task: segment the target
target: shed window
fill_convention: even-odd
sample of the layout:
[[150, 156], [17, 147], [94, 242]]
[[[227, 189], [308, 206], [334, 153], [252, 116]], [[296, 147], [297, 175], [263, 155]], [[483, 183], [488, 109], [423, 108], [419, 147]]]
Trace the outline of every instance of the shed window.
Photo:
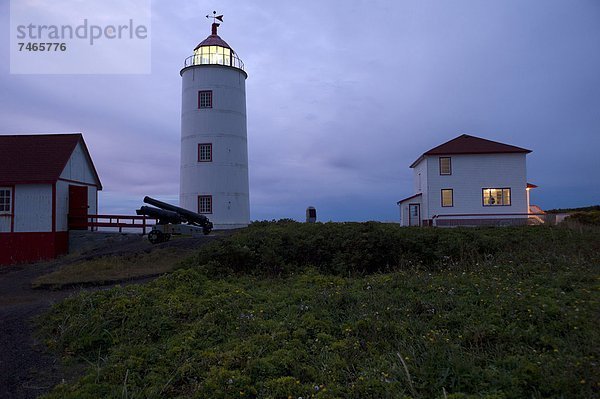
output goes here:
[[198, 144], [198, 162], [212, 162], [212, 143], [200, 143], [202, 144]]
[[199, 91], [198, 94], [198, 108], [212, 108], [212, 90], [207, 90], [203, 91]]
[[451, 162], [451, 158], [449, 157], [440, 157], [439, 160], [439, 165], [440, 175], [451, 175], [452, 173]]
[[202, 196], [198, 196], [198, 213], [203, 214], [211, 214], [212, 212], [212, 196], [210, 195], [200, 195]]
[[11, 213], [11, 208], [12, 200], [11, 196], [12, 190], [9, 188], [0, 188], [0, 214], [5, 213], [3, 214]]
[[511, 206], [511, 188], [483, 188], [482, 191], [482, 198], [483, 206]]
[[444, 207], [453, 207], [453, 189], [442, 189], [441, 192], [441, 206]]

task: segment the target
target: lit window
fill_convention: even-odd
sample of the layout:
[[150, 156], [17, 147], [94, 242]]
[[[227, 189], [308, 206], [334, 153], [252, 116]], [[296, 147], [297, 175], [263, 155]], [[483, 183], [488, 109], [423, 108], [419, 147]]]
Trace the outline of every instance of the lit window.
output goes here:
[[507, 206], [511, 205], [511, 188], [483, 188], [482, 191], [482, 198], [483, 206]]
[[195, 59], [195, 64], [209, 64], [228, 65], [232, 65], [232, 49], [226, 48], [219, 46], [203, 46], [198, 48], [194, 51]]
[[442, 189], [441, 192], [441, 203], [442, 207], [453, 207], [453, 189]]
[[451, 158], [449, 157], [440, 157], [439, 160], [439, 165], [440, 175], [450, 175], [452, 174], [451, 165]]
[[198, 162], [212, 162], [212, 143], [200, 143], [202, 144], [198, 144]]
[[203, 214], [211, 214], [212, 212], [212, 196], [208, 195], [201, 195], [203, 196], [198, 196], [198, 213]]
[[9, 188], [0, 188], [0, 214], [4, 214], [11, 213], [11, 189]]
[[213, 91], [210, 90], [206, 91], [199, 91], [198, 94], [198, 108], [212, 108], [212, 92]]

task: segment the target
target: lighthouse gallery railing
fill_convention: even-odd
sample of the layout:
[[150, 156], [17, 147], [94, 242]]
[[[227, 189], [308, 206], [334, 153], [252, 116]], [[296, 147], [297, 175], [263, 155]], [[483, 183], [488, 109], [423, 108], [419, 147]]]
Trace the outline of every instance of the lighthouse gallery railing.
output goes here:
[[210, 54], [210, 56], [195, 54], [186, 58], [184, 62], [184, 68], [196, 65], [222, 65], [234, 67], [239, 69], [244, 70], [244, 64], [240, 58], [232, 51], [232, 54], [227, 56], [220, 56], [220, 54]]

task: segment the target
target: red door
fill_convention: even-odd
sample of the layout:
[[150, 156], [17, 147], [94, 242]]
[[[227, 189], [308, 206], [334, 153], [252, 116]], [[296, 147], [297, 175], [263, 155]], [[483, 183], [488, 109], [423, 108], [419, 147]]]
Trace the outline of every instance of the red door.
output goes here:
[[88, 188], [84, 186], [69, 185], [69, 202], [68, 225], [69, 230], [87, 230], [88, 210]]

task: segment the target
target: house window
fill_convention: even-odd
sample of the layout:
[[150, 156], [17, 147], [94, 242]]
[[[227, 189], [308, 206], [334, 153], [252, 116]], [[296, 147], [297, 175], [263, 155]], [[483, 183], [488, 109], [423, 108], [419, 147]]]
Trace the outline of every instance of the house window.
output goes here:
[[210, 195], [200, 195], [202, 196], [198, 196], [198, 213], [203, 214], [212, 214], [212, 196]]
[[212, 143], [200, 143], [202, 144], [198, 144], [198, 162], [212, 162]]
[[452, 174], [451, 165], [451, 158], [449, 157], [440, 157], [439, 160], [439, 165], [440, 175], [450, 175]]
[[212, 108], [212, 90], [209, 90], [205, 91], [199, 91], [198, 94], [198, 108]]
[[442, 189], [441, 192], [441, 206], [444, 207], [453, 207], [453, 189]]
[[482, 198], [483, 206], [511, 206], [511, 188], [483, 188], [482, 191]]
[[11, 189], [9, 188], [1, 188], [0, 186], [0, 214], [7, 214], [11, 213]]

